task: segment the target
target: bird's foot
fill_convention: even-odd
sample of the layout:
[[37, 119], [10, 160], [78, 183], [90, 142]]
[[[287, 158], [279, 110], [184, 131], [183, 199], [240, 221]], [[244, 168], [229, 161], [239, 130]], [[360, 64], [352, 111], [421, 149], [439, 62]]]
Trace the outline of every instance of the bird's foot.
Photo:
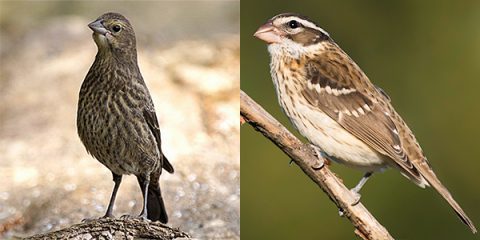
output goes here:
[[99, 219], [97, 218], [84, 218], [86, 219], [82, 219], [81, 222], [84, 223], [88, 223]]
[[360, 202], [361, 194], [360, 196], [360, 191], [372, 174], [372, 172], [366, 172], [365, 174], [360, 181], [355, 187], [350, 190], [354, 197], [354, 200], [352, 204], [350, 205], [354, 206], [356, 205]]
[[127, 220], [131, 219], [135, 219], [143, 221], [147, 221], [147, 222], [151, 221], [147, 218], [146, 214], [142, 214], [138, 216], [125, 215], [121, 216], [120, 219]]
[[143, 210], [137, 218], [142, 219], [144, 221], [150, 221], [147, 217], [147, 213], [145, 209], [144, 212]]
[[310, 144], [310, 146], [314, 151], [316, 155], [318, 160], [315, 164], [310, 167], [315, 170], [319, 170], [321, 169], [327, 164], [325, 160], [325, 154], [316, 146], [312, 144]]
[[352, 203], [351, 202], [351, 206], [355, 206], [356, 205], [360, 202], [361, 196], [362, 195], [358, 192], [360, 191], [355, 188], [351, 189], [350, 191], [354, 197], [354, 199]]
[[122, 215], [120, 218], [120, 219], [125, 220], [131, 219], [135, 219], [138, 217], [129, 215], [125, 214], [127, 215]]
[[111, 219], [116, 218], [111, 214], [109, 215], [105, 215], [101, 217], [93, 218], [88, 218], [82, 219], [82, 221], [80, 222], [86, 223], [94, 221], [103, 219], [108, 218], [113, 218]]
[[320, 170], [321, 169], [326, 165], [324, 160], [320, 158], [319, 158], [317, 162], [313, 165], [312, 166], [311, 165], [312, 169], [316, 170]]
[[[349, 204], [352, 206], [358, 205], [357, 204], [360, 202], [361, 196], [360, 192], [359, 194], [359, 189], [355, 188], [353, 188], [349, 191], [352, 193], [353, 197], [353, 202]], [[342, 217], [345, 215], [344, 211], [341, 207], [339, 210], [339, 216]]]

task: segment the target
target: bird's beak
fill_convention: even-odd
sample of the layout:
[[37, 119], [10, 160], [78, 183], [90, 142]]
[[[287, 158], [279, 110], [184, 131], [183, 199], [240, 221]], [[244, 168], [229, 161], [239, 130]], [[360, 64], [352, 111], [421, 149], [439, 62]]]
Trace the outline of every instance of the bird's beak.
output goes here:
[[88, 26], [93, 32], [99, 34], [104, 35], [109, 32], [108, 31], [104, 26], [102, 23], [104, 21], [100, 20], [96, 20], [88, 25]]
[[276, 43], [280, 43], [281, 41], [281, 37], [282, 35], [280, 31], [274, 26], [273, 25], [271, 21], [270, 21], [263, 25], [255, 32], [254, 37], [256, 37], [268, 43], [269, 44]]

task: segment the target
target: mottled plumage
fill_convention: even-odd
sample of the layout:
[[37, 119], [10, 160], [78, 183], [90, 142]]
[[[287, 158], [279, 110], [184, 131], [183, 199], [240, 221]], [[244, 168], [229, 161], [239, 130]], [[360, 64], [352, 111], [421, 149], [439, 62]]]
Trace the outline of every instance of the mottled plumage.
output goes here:
[[[166, 223], [168, 219], [161, 194], [159, 180], [162, 168], [173, 174], [173, 168], [162, 152], [161, 145], [160, 131], [153, 103], [138, 66], [137, 62], [136, 43], [134, 31], [128, 20], [120, 14], [114, 13], [106, 13], [93, 22], [89, 26], [93, 31], [93, 37], [98, 47], [98, 52], [92, 65], [81, 87], [79, 97], [77, 117], [77, 126], [79, 135], [88, 152], [104, 165], [112, 171], [115, 186], [106, 216], [111, 216], [117, 189], [120, 184], [122, 174], [132, 174], [137, 176], [146, 203], [140, 216], [153, 220], [159, 220]], [[148, 188], [148, 192], [144, 191]]]
[[[365, 171], [367, 178], [374, 172], [390, 167], [398, 169], [401, 173], [420, 187], [433, 186], [447, 201], [464, 222], [476, 233], [475, 226], [435, 175], [412, 132], [390, 103], [390, 99], [383, 90], [373, 85], [365, 74], [353, 60], [333, 41], [329, 34], [305, 17], [295, 14], [288, 13], [275, 16], [257, 30], [255, 36], [269, 43], [268, 49], [271, 55], [271, 73], [280, 105], [295, 127], [313, 144], [333, 160]], [[354, 190], [358, 192], [365, 182], [366, 177]]]

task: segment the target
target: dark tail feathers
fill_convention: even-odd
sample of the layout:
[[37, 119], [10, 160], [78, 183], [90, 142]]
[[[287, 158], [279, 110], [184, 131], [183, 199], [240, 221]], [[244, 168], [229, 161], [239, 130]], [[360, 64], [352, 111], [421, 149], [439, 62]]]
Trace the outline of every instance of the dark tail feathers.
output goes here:
[[174, 169], [170, 162], [168, 160], [165, 155], [164, 156], [162, 152], [162, 165], [163, 169], [164, 169], [168, 172], [172, 174], [173, 172], [174, 174]]
[[161, 193], [161, 189], [158, 183], [156, 184], [150, 184], [148, 191], [147, 206], [147, 218], [153, 221], [159, 221], [165, 224], [168, 222], [168, 217], [164, 203]]

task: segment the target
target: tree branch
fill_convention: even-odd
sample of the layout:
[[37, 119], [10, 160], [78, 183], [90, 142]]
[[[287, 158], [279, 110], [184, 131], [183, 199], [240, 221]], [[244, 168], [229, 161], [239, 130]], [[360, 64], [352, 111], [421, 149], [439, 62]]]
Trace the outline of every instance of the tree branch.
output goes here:
[[316, 183], [329, 197], [351, 222], [355, 228], [355, 234], [364, 239], [378, 239], [385, 240], [394, 238], [389, 233], [360, 202], [354, 206], [351, 205], [355, 200], [354, 196], [338, 177], [325, 166], [320, 169], [315, 167], [318, 163], [318, 158], [314, 153], [313, 149], [300, 141], [274, 118], [245, 93], [242, 90], [240, 94], [241, 102], [241, 117], [247, 122], [256, 130], [260, 132], [274, 143], [294, 161], [312, 181]]
[[189, 235], [177, 229], [172, 228], [159, 222], [149, 222], [136, 219], [124, 219], [102, 218], [100, 219], [92, 220], [78, 224], [56, 231], [43, 234], [40, 234], [25, 238], [27, 240], [54, 239], [119, 239], [153, 239], [170, 240], [178, 238], [184, 238], [189, 239]]

